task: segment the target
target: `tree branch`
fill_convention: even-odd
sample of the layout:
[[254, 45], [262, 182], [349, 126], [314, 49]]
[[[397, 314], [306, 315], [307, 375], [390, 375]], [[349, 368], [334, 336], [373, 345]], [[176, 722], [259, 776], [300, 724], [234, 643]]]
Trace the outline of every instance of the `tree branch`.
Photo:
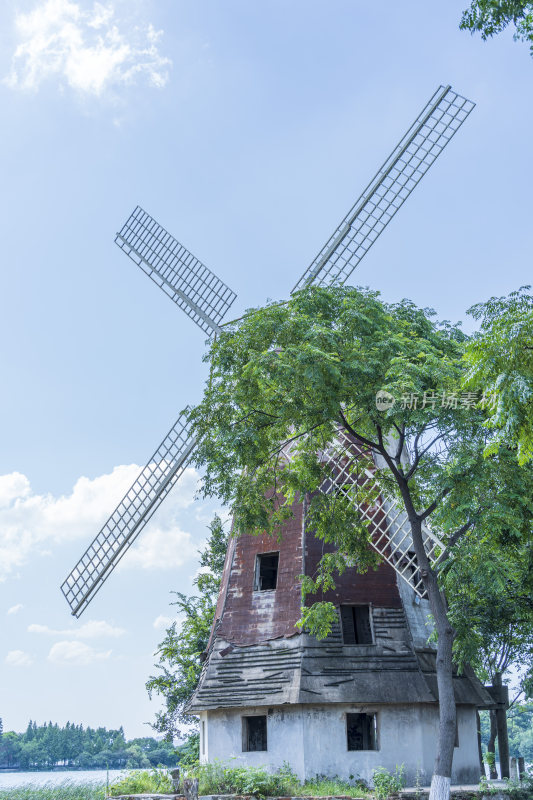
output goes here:
[[424, 429], [422, 429], [415, 439], [414, 447], [415, 449], [415, 458], [413, 464], [407, 474], [405, 479], [409, 480], [412, 476], [416, 470], [420, 461], [423, 456], [438, 440], [446, 435], [449, 431], [445, 432], [441, 432], [435, 437], [431, 441], [420, 453], [418, 450], [418, 445], [419, 435], [421, 435]]
[[[281, 453], [288, 444], [301, 438], [317, 428], [323, 425], [325, 421], [323, 421], [307, 429], [284, 441], [279, 448], [273, 450], [269, 453], [269, 457]], [[262, 427], [267, 427], [266, 425]]]
[[343, 424], [347, 431], [356, 439], [362, 444], [363, 444], [376, 452], [382, 453], [378, 445], [355, 431], [350, 424], [346, 419], [341, 408], [340, 411], [340, 416]]
[[449, 554], [451, 549], [474, 524], [474, 519], [472, 519], [455, 531], [455, 533], [450, 536], [446, 547], [442, 555], [443, 560], [447, 558]]
[[441, 492], [438, 496], [426, 509], [423, 513], [418, 515], [418, 517], [422, 522], [434, 511], [442, 500], [450, 493], [451, 489], [452, 488], [448, 487]]

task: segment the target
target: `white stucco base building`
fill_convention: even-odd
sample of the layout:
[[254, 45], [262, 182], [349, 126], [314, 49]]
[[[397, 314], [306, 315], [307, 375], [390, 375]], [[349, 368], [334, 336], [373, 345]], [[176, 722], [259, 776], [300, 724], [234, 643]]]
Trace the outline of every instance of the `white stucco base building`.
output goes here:
[[[375, 769], [382, 766], [393, 772], [397, 764], [405, 765], [407, 784], [414, 785], [417, 771], [422, 784], [429, 783], [433, 770], [438, 729], [438, 708], [430, 705], [367, 706], [351, 705], [328, 706], [301, 705], [287, 707], [253, 707], [244, 709], [203, 712], [200, 717], [201, 743], [201, 761], [205, 763], [217, 760], [238, 765], [255, 766], [264, 765], [275, 771], [287, 761], [302, 781], [319, 775], [338, 776], [342, 779], [360, 778], [370, 783]], [[452, 782], [462, 784], [479, 782], [475, 709], [468, 707], [458, 707], [457, 746], [454, 753], [454, 770]], [[347, 715], [356, 713], [375, 715], [376, 733], [375, 749], [361, 750], [347, 750]], [[265, 751], [243, 752], [243, 717], [266, 715], [267, 734]]]

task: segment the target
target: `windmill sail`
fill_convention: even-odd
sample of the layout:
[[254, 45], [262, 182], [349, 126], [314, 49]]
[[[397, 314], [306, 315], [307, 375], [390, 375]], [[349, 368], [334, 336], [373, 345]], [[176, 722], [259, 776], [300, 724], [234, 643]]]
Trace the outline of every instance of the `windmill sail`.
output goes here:
[[343, 284], [433, 163], [473, 109], [475, 104], [454, 92], [450, 86], [440, 86], [398, 145], [366, 188], [295, 286], [293, 293], [311, 284], [320, 285]]
[[174, 425], [117, 507], [64, 582], [61, 588], [74, 616], [79, 617], [96, 593], [100, 588], [182, 474], [190, 459], [195, 445], [186, 416], [182, 414]]
[[233, 291], [138, 205], [115, 238], [117, 245], [205, 332], [209, 335], [220, 330], [219, 324], [237, 296]]
[[[326, 482], [322, 490], [326, 493], [336, 492], [345, 494], [349, 501], [355, 503], [363, 519], [369, 522], [371, 535], [370, 543], [383, 559], [390, 564], [401, 578], [407, 582], [419, 597], [425, 597], [425, 590], [414, 551], [410, 526], [406, 513], [397, 503], [382, 499], [378, 482], [370, 469], [359, 470], [355, 478], [353, 467], [355, 461], [361, 461], [362, 452], [347, 435], [339, 430], [336, 446], [324, 454], [324, 462], [331, 470], [331, 479]], [[423, 542], [425, 551], [432, 566], [436, 564], [445, 547], [442, 541], [426, 527], [423, 527]], [[357, 485], [364, 493], [366, 501], [358, 501], [353, 488], [356, 480]], [[375, 498], [374, 504], [370, 505], [367, 498]]]

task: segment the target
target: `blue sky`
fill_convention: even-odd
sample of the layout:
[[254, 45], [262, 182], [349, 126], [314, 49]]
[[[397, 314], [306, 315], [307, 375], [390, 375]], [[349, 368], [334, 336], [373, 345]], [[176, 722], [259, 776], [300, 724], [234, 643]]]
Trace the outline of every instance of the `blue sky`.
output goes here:
[[0, 612], [4, 632], [0, 657], [1, 712], [5, 729], [23, 730], [30, 719], [125, 727], [127, 736], [143, 735], [156, 710], [144, 691], [155, 649], [172, 614], [170, 590], [188, 591], [197, 567], [197, 552], [216, 504], [194, 500], [196, 475], [189, 471], [80, 621], [73, 620], [59, 590], [60, 583], [185, 405], [198, 399], [205, 374], [203, 334], [113, 244], [114, 235], [136, 204], [143, 206], [238, 293], [234, 314], [269, 298], [283, 298], [439, 84], [446, 83], [478, 104], [474, 112], [358, 268], [354, 282], [380, 289], [389, 301], [407, 297], [473, 329], [465, 310], [474, 303], [531, 282], [531, 208], [533, 116], [533, 64], [525, 46], [513, 43], [510, 32], [486, 44], [457, 29], [464, 2], [367, 4], [359, 1], [249, 0], [4, 0], [0, 12], [0, 95], [2, 122], [0, 217], [3, 256], [0, 266]]

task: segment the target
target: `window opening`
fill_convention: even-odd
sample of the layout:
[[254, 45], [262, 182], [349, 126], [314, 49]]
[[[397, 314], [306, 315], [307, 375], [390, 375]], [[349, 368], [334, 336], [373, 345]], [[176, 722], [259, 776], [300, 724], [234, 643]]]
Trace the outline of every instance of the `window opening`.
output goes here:
[[265, 714], [261, 716], [246, 716], [242, 718], [242, 724], [243, 752], [262, 751], [267, 751], [267, 718]]
[[347, 716], [347, 748], [349, 751], [362, 750], [376, 750], [377, 734], [376, 714], [350, 713]]
[[254, 590], [261, 591], [276, 590], [277, 581], [279, 558], [279, 552], [271, 553], [258, 554], [256, 558], [256, 563], [254, 585]]
[[373, 642], [370, 614], [370, 607], [367, 605], [359, 606], [340, 606], [340, 610], [343, 639], [344, 644], [372, 644]]
[[205, 720], [202, 720], [202, 733], [201, 737], [202, 741], [202, 754], [205, 755]]

